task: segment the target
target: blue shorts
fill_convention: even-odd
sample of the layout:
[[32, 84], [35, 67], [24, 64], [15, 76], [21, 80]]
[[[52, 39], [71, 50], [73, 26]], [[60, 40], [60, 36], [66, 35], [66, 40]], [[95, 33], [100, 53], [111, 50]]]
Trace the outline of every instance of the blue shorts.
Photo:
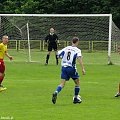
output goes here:
[[67, 81], [71, 78], [74, 80], [79, 78], [79, 76], [75, 68], [71, 67], [62, 67], [61, 74], [61, 79], [65, 79]]

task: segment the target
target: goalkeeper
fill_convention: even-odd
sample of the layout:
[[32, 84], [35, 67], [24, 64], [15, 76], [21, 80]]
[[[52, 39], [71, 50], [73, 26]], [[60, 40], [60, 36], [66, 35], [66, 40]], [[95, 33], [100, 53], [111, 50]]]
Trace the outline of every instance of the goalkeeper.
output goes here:
[[13, 59], [12, 56], [11, 56], [7, 53], [7, 49], [8, 37], [9, 36], [5, 35], [2, 37], [2, 43], [0, 43], [0, 92], [5, 90], [8, 88], [3, 87], [2, 84], [5, 74], [4, 75], [5, 69], [5, 68], [4, 59], [3, 61], [5, 54], [11, 61]]
[[56, 65], [58, 65], [57, 51], [57, 47], [58, 37], [54, 32], [55, 31], [54, 28], [50, 28], [50, 32], [45, 38], [45, 42], [48, 43], [48, 53], [46, 57], [46, 61], [45, 65], [48, 65], [48, 63], [52, 49], [54, 49], [56, 61]]

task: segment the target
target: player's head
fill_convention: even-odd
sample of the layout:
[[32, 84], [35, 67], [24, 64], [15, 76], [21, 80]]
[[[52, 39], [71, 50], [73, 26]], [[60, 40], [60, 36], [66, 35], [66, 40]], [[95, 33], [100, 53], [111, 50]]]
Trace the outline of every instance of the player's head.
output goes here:
[[2, 40], [3, 44], [7, 44], [8, 42], [8, 36], [6, 35], [5, 34], [2, 38]]
[[72, 42], [72, 44], [75, 44], [77, 46], [79, 42], [79, 38], [77, 37], [73, 37]]
[[54, 33], [55, 29], [54, 31], [54, 28], [50, 28], [50, 33]]

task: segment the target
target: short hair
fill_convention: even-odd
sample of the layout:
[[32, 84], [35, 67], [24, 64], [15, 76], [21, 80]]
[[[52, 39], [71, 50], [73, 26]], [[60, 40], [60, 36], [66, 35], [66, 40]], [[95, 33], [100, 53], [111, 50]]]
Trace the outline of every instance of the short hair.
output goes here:
[[51, 29], [54, 30], [54, 28], [50, 28], [51, 31]]
[[77, 37], [73, 37], [72, 41], [74, 44], [79, 41], [79, 38]]
[[6, 37], [8, 37], [8, 35], [4, 35], [3, 34], [2, 39]]

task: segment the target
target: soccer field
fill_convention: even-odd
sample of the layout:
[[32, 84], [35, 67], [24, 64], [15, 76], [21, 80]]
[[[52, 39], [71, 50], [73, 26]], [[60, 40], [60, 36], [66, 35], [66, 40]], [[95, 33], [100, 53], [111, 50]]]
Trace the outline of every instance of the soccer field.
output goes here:
[[[56, 104], [52, 104], [51, 100], [52, 94], [60, 82], [60, 75], [61, 67], [60, 65], [56, 66], [55, 64], [54, 55], [50, 58], [53, 59], [53, 64], [51, 60], [51, 64], [45, 67], [44, 64], [38, 63], [12, 62], [6, 62], [6, 74], [4, 82], [4, 86], [8, 87], [6, 91], [0, 93], [0, 119], [4, 119], [7, 118], [17, 120], [73, 120], [77, 119], [84, 120], [119, 120], [120, 116], [119, 109], [120, 98], [115, 98], [114, 95], [117, 91], [118, 82], [120, 81], [120, 66], [114, 65], [110, 66], [105, 64], [85, 64], [86, 73], [85, 77], [81, 75], [81, 69], [78, 64], [78, 71], [81, 76], [81, 90], [80, 94], [83, 100], [81, 104], [73, 104], [72, 100], [74, 92], [74, 84], [72, 80], [69, 81], [59, 95]], [[84, 61], [88, 59], [86, 59], [86, 57]], [[44, 62], [44, 57], [43, 60]]]

